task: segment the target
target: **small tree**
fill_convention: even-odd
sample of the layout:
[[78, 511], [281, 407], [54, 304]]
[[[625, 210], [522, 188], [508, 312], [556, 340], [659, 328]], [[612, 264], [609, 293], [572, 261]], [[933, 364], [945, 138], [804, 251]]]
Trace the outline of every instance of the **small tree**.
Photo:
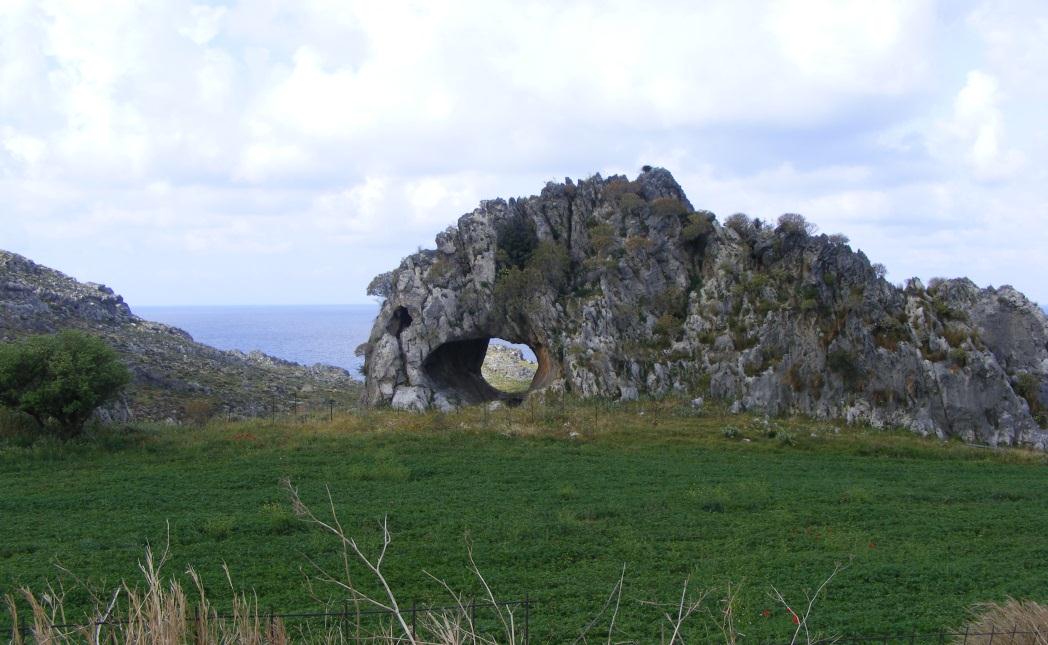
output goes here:
[[808, 222], [802, 215], [794, 213], [788, 213], [781, 215], [778, 219], [777, 232], [783, 235], [798, 235], [809, 236], [814, 234], [817, 230], [817, 226]]
[[30, 415], [41, 428], [52, 420], [65, 438], [77, 436], [92, 413], [101, 405], [113, 399], [130, 380], [130, 374], [115, 352], [99, 338], [77, 331], [65, 331], [54, 335], [31, 336], [19, 342], [0, 344], [0, 403]]
[[724, 223], [724, 226], [733, 230], [744, 238], [750, 235], [754, 230], [753, 220], [749, 216], [744, 213], [735, 213], [727, 218]]

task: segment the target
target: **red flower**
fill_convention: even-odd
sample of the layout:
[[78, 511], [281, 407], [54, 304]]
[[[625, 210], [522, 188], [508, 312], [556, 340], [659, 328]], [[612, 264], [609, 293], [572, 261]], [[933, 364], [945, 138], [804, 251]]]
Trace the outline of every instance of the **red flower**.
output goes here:
[[876, 543], [872, 541], [868, 543], [868, 548], [873, 549], [877, 548], [876, 547]]
[[760, 615], [765, 618], [766, 618], [770, 617], [771, 613], [770, 609], [765, 609], [760, 612]]
[[788, 610], [791, 615], [792, 620], [794, 625], [799, 625], [800, 621], [798, 615], [791, 609]]

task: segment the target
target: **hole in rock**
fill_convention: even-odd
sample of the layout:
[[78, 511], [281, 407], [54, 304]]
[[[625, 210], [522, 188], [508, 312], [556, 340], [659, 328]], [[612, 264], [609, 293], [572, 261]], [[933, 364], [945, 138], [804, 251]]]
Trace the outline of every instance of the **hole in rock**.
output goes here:
[[401, 306], [395, 309], [387, 326], [388, 331], [393, 335], [399, 337], [402, 332], [411, 324], [413, 320], [405, 307]]
[[546, 386], [552, 378], [548, 349], [539, 343], [518, 343], [498, 338], [485, 337], [443, 343], [424, 360], [423, 367], [427, 375], [438, 389], [466, 404], [500, 400], [512, 405], [519, 404], [527, 393]]

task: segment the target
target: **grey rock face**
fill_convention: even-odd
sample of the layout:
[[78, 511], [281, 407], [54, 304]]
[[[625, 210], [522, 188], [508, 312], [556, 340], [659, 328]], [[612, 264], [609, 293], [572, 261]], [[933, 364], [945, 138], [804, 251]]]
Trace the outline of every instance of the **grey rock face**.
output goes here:
[[490, 386], [479, 372], [490, 337], [530, 345], [539, 360], [531, 390], [628, 399], [674, 392], [730, 400], [737, 409], [863, 421], [993, 444], [1024, 444], [1045, 448], [1048, 436], [1036, 418], [1048, 403], [1048, 325], [1044, 312], [1012, 288], [980, 289], [967, 280], [935, 281], [927, 287], [914, 278], [903, 289], [886, 282], [861, 251], [853, 251], [841, 237], [813, 236], [789, 216], [778, 227], [737, 215], [720, 224], [710, 212], [695, 211], [669, 172], [653, 168], [632, 181], [620, 176], [548, 184], [537, 197], [486, 201], [437, 237], [436, 248], [406, 257], [398, 268], [375, 279], [373, 291], [386, 299], [364, 346], [367, 403], [414, 408], [519, 400]]

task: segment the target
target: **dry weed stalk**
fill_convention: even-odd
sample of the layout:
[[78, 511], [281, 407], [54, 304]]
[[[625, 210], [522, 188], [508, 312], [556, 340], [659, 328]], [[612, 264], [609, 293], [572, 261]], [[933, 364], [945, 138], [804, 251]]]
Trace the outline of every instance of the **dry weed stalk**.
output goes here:
[[597, 613], [594, 617], [582, 630], [573, 643], [573, 645], [580, 643], [587, 643], [586, 635], [596, 624], [600, 617], [607, 609], [614, 598], [615, 606], [609, 624], [607, 642], [610, 645], [614, 629], [614, 625], [619, 611], [626, 567], [623, 563], [622, 571], [619, 578], [601, 609]]
[[667, 645], [674, 645], [680, 637], [680, 642], [684, 643], [681, 633], [681, 628], [688, 618], [698, 610], [709, 592], [706, 590], [700, 593], [698, 599], [688, 602], [687, 595], [690, 579], [686, 579], [682, 589], [681, 598], [677, 608], [677, 613], [675, 617], [668, 613], [664, 615], [666, 619], [673, 628], [670, 638]]
[[720, 617], [713, 617], [714, 622], [717, 624], [723, 636], [725, 645], [736, 645], [738, 638], [741, 634], [737, 630], [734, 624], [735, 608], [739, 587], [732, 587], [731, 583], [728, 584], [725, 596], [721, 602], [723, 606]]
[[[455, 592], [443, 581], [424, 571], [445, 589], [455, 602], [455, 610], [424, 611], [420, 626], [417, 620], [409, 621], [382, 569], [382, 564], [391, 541], [387, 516], [381, 521], [382, 544], [377, 555], [368, 558], [354, 537], [347, 535], [337, 513], [330, 490], [326, 488], [329, 517], [320, 517], [302, 500], [298, 491], [289, 480], [285, 479], [283, 484], [289, 494], [294, 512], [300, 517], [335, 536], [341, 547], [342, 578], [336, 576], [315, 562], [310, 561], [321, 581], [331, 584], [347, 592], [354, 601], [363, 601], [389, 613], [400, 633], [390, 632], [377, 642], [395, 643], [455, 645], [494, 645], [498, 643], [517, 645], [522, 639], [516, 628], [515, 617], [511, 609], [499, 603], [475, 561], [471, 544], [467, 541], [469, 569], [481, 586], [488, 605], [495, 611], [502, 628], [499, 640], [479, 632], [474, 623], [473, 612], [466, 608], [477, 606], [473, 601], [467, 603], [463, 595]], [[385, 597], [380, 599], [367, 595], [356, 587], [349, 574], [351, 559], [359, 560], [381, 587]]]
[[811, 645], [815, 642], [824, 642], [817, 637], [813, 637], [808, 626], [808, 621], [816, 601], [821, 593], [830, 582], [844, 567], [838, 562], [830, 574], [819, 586], [813, 594], [806, 594], [807, 605], [803, 615], [798, 614], [790, 605], [781, 593], [773, 586], [771, 597], [784, 606], [793, 619], [796, 627], [789, 645], [795, 645], [800, 634], [803, 630], [806, 645]]

